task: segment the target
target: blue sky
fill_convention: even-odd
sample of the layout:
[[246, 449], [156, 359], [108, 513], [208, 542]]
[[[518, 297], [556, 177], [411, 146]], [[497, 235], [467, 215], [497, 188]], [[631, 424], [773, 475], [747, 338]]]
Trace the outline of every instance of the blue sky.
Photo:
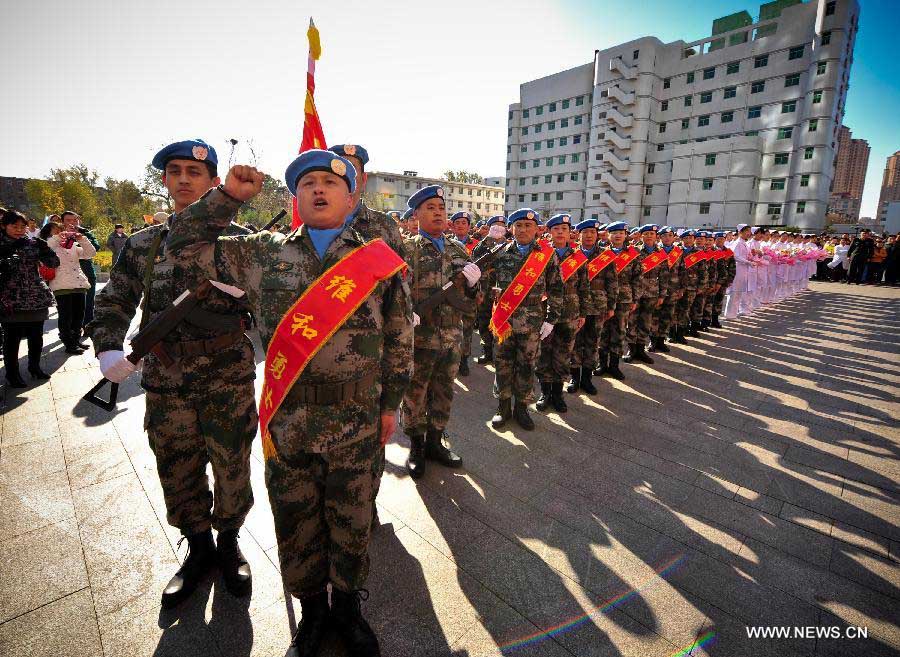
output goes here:
[[[156, 0], [152, 3], [105, 0], [34, 0], [4, 6], [4, 35], [0, 42], [0, 78], [8, 95], [0, 125], [0, 175], [42, 177], [53, 167], [85, 162], [104, 175], [137, 178], [157, 148], [177, 139], [199, 135], [212, 143], [227, 162], [231, 137], [241, 140], [234, 159], [251, 160], [251, 145], [258, 165], [279, 178], [296, 151], [301, 130], [308, 17], [313, 14], [322, 34], [323, 54], [317, 77], [317, 100], [328, 142], [358, 142], [369, 148], [372, 169], [394, 171], [412, 169], [428, 176], [460, 167], [493, 176], [505, 172], [506, 106], [517, 99], [520, 83], [590, 61], [593, 51], [648, 34], [666, 41], [699, 39], [709, 35], [713, 18], [744, 9], [757, 16], [759, 6], [728, 1], [686, 2], [585, 0], [433, 3], [420, 0], [319, 2]], [[861, 23], [845, 119], [855, 137], [867, 139], [872, 147], [862, 215], [874, 213], [886, 156], [900, 149], [900, 80], [896, 52], [897, 4], [886, 0], [862, 0]]]

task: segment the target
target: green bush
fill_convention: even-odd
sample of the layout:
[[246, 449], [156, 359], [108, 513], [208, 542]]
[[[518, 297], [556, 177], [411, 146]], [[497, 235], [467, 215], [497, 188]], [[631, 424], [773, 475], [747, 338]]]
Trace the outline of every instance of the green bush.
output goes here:
[[112, 266], [112, 252], [107, 250], [100, 250], [95, 256], [93, 260], [95, 265], [99, 267], [101, 272], [109, 272]]

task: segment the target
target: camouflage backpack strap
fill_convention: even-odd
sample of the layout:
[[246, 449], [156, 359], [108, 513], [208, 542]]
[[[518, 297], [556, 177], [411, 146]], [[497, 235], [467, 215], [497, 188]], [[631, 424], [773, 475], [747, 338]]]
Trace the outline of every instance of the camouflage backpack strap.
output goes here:
[[141, 306], [141, 310], [142, 314], [140, 324], [140, 330], [144, 328], [149, 320], [149, 316], [146, 311], [149, 306], [149, 299], [153, 273], [155, 266], [157, 254], [162, 241], [169, 230], [163, 228], [156, 236], [151, 244], [148, 254], [143, 281], [143, 292]]

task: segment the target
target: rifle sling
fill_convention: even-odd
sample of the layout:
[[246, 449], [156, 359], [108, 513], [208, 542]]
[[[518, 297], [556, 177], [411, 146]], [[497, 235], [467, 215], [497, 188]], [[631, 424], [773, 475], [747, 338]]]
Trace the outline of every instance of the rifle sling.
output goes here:
[[151, 244], [145, 268], [145, 273], [143, 281], [143, 296], [141, 304], [142, 317], [140, 323], [139, 330], [143, 330], [149, 320], [149, 316], [147, 312], [149, 305], [149, 298], [151, 289], [152, 279], [157, 254], [162, 241], [168, 232], [167, 228], [160, 231], [156, 236]]

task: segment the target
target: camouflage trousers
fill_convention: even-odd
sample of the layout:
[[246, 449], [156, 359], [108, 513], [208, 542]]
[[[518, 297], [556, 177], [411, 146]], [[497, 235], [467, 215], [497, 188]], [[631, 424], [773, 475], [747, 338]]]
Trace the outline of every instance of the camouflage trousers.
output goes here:
[[[186, 395], [174, 393], [164, 394], [146, 391], [145, 427], [156, 462], [167, 511], [167, 521], [186, 535], [204, 532], [212, 526], [218, 531], [240, 528], [253, 504], [253, 496], [250, 481], [250, 453], [258, 422], [253, 381], [221, 384]], [[206, 465], [211, 464], [215, 491], [210, 491]]]
[[492, 350], [494, 343], [494, 338], [493, 333], [489, 330], [489, 325], [493, 310], [493, 304], [487, 297], [478, 307], [476, 315], [476, 324], [480, 339], [483, 351]]
[[571, 358], [576, 338], [577, 320], [562, 322], [554, 325], [554, 329], [548, 338], [540, 342], [540, 354], [536, 373], [539, 380], [546, 383], [560, 383], [569, 377]]
[[378, 437], [378, 423], [364, 426], [353, 442], [335, 445], [320, 452], [304, 451], [308, 447], [302, 434], [278, 436], [278, 457], [266, 460], [266, 483], [274, 520], [282, 578], [289, 592], [298, 597], [322, 591], [329, 581], [341, 591], [353, 591], [363, 587], [369, 571], [368, 549], [374, 500], [373, 473], [383, 450]]
[[631, 303], [617, 303], [614, 316], [605, 322], [602, 328], [599, 351], [602, 353], [619, 357], [623, 354], [626, 336], [626, 329]]
[[706, 304], [707, 294], [698, 292], [691, 307], [690, 316], [690, 320], [696, 323], [700, 323], [703, 318], [704, 309]]
[[414, 348], [414, 369], [412, 379], [403, 399], [403, 424], [405, 433], [410, 436], [425, 434], [427, 430], [443, 431], [449, 420], [454, 391], [454, 380], [458, 371], [460, 358], [459, 345], [451, 344], [441, 350]]
[[725, 287], [723, 286], [712, 298], [712, 303], [708, 304], [710, 308], [710, 314], [708, 319], [712, 320], [712, 316], [717, 316], [721, 314], [723, 309], [725, 294]]
[[644, 297], [639, 300], [636, 310], [630, 315], [627, 336], [628, 344], [639, 344], [643, 346], [648, 343], [652, 325], [653, 316], [657, 306], [658, 298], [654, 297]]
[[570, 364], [570, 368], [588, 368], [592, 370], [597, 367], [597, 356], [601, 333], [606, 316], [589, 315], [585, 319], [585, 323], [581, 330], [576, 333]]
[[675, 320], [675, 316], [678, 300], [673, 299], [671, 294], [665, 297], [662, 305], [654, 311], [651, 327], [651, 335], [654, 337], [666, 337]]
[[533, 402], [534, 372], [540, 348], [540, 340], [538, 330], [531, 332], [512, 332], [503, 342], [496, 346], [494, 357], [496, 386], [501, 400], [515, 398], [518, 402], [527, 403]]
[[690, 321], [690, 312], [695, 300], [697, 294], [696, 290], [686, 290], [681, 298], [677, 303], [676, 314], [676, 325], [680, 327], [687, 327]]
[[471, 348], [476, 319], [475, 315], [463, 315], [462, 320], [462, 324], [463, 328], [462, 333], [462, 343], [459, 356], [467, 358], [471, 355]]

